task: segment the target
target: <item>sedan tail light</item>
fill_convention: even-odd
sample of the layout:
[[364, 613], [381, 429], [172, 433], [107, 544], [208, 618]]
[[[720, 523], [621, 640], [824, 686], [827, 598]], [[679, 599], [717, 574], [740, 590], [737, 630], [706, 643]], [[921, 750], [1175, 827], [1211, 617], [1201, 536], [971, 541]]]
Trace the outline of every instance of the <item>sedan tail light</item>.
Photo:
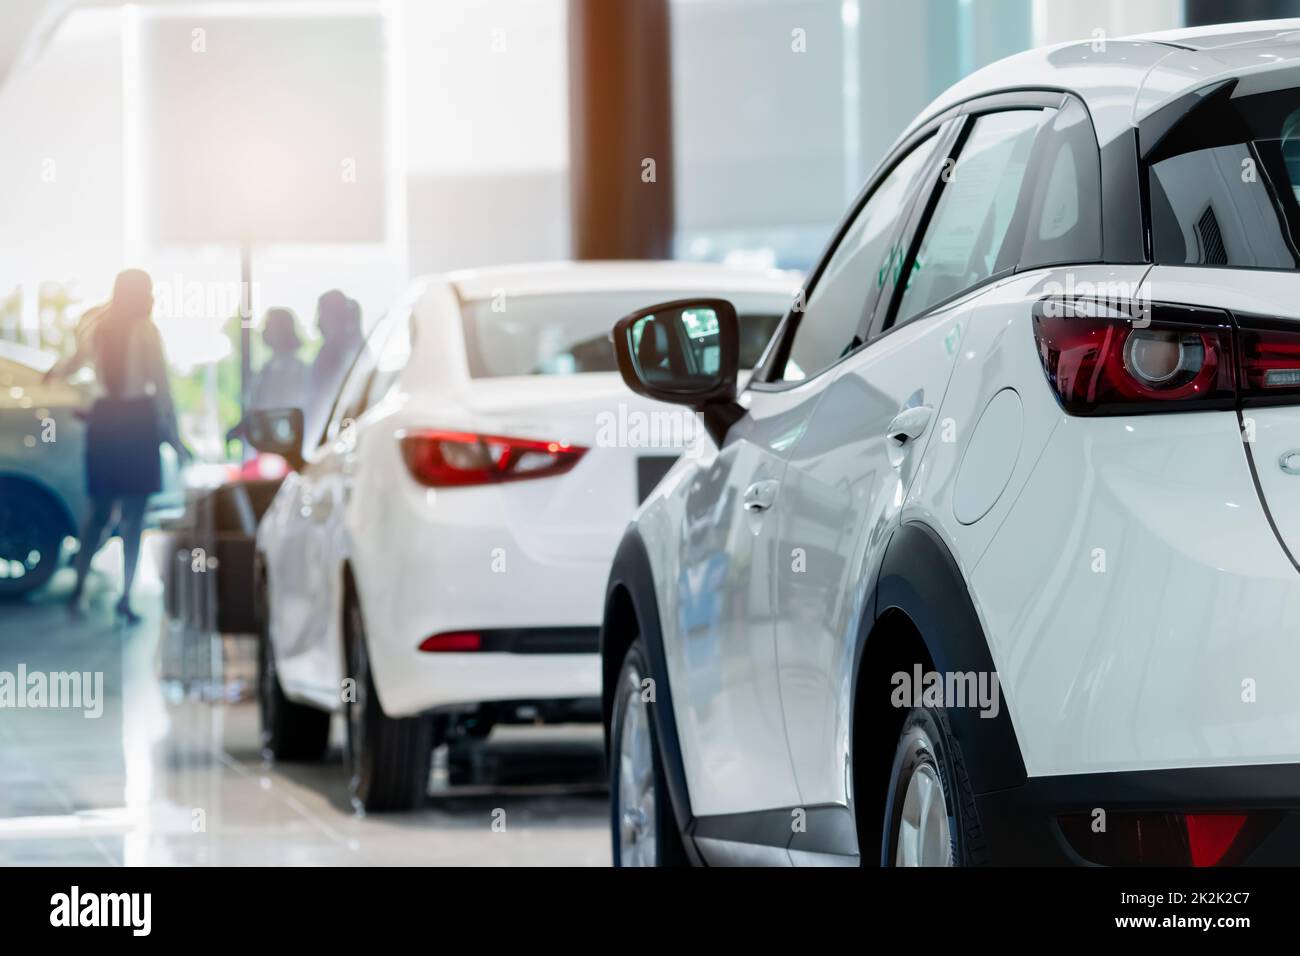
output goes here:
[[478, 485], [551, 476], [568, 472], [588, 449], [558, 441], [546, 441], [433, 429], [404, 431], [398, 435], [407, 468], [417, 481], [430, 488]]
[[1300, 400], [1300, 322], [1231, 315], [1223, 311], [1174, 304], [1113, 305], [1087, 300], [1048, 298], [1035, 303], [1033, 317], [1036, 342], [1045, 373], [1063, 408], [1072, 415], [1091, 416], [1218, 409]]
[[475, 652], [481, 650], [482, 644], [482, 637], [480, 633], [472, 631], [459, 631], [455, 632], [445, 632], [429, 636], [420, 643], [418, 650], [425, 652]]

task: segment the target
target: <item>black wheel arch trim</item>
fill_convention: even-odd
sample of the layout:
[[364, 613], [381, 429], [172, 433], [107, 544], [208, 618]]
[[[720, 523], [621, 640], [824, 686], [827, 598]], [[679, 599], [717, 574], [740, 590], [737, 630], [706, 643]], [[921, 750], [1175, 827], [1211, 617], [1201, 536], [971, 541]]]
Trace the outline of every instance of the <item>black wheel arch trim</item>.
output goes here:
[[[625, 533], [615, 554], [607, 585], [600, 635], [600, 652], [602, 663], [606, 663], [616, 644], [609, 633], [610, 611], [620, 589], [630, 599], [644, 645], [651, 679], [655, 682], [655, 705], [650, 710], [674, 816], [688, 854], [695, 863], [700, 863], [698, 851], [690, 837], [695, 822], [689, 797], [672, 700], [652, 569], [645, 546], [636, 527], [630, 527]], [[609, 729], [615, 688], [607, 681], [602, 681], [602, 702], [607, 754], [613, 767]], [[616, 681], [622, 661], [612, 661]]]
[[[855, 655], [855, 687], [863, 650], [877, 620], [892, 610], [903, 613], [916, 628], [937, 671], [997, 674], [991, 653], [962, 572], [945, 543], [933, 529], [917, 520], [898, 527], [887, 544], [870, 600], [866, 604]], [[1025, 784], [1026, 769], [1002, 689], [999, 685], [999, 708], [996, 717], [984, 717], [974, 708], [958, 708], [947, 711], [953, 735], [960, 745], [975, 795]]]
[[[609, 632], [610, 612], [620, 590], [630, 599], [655, 684], [657, 705], [651, 713], [675, 817], [689, 854], [698, 862], [700, 856], [693, 835], [823, 853], [856, 855], [856, 834], [849, 807], [807, 807], [807, 830], [802, 833], [791, 830], [791, 807], [715, 818], [693, 816], [673, 707], [652, 568], [642, 539], [634, 526], [625, 533], [610, 568], [600, 640], [601, 657], [606, 663], [618, 644]], [[918, 630], [937, 669], [996, 673], [984, 634], [958, 565], [938, 535], [922, 522], [908, 522], [893, 534], [863, 615], [855, 656], [855, 684], [863, 649], [876, 620], [890, 609], [905, 613]], [[949, 712], [954, 737], [961, 743], [976, 794], [1023, 785], [1026, 777], [1022, 756], [1004, 701], [996, 718], [981, 718], [974, 709]], [[602, 690], [607, 755], [610, 751], [609, 720], [615, 688], [606, 681]]]

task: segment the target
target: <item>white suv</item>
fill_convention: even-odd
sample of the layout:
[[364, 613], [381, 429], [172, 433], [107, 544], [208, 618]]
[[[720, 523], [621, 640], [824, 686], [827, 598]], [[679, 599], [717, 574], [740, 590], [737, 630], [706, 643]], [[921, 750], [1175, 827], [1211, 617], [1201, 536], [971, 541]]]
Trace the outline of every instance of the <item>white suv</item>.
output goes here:
[[[738, 398], [733, 310], [723, 301], [675, 302], [628, 315], [614, 330], [622, 374], [635, 391], [701, 411], [712, 436], [677, 464], [638, 512], [617, 553], [607, 587], [601, 650], [611, 767], [615, 862], [971, 864], [986, 862], [1208, 865], [1300, 859], [1300, 452], [1300, 20], [1029, 51], [980, 71], [943, 95], [909, 127], [861, 194]], [[674, 361], [643, 364], [636, 346], [648, 333], [677, 343]]]

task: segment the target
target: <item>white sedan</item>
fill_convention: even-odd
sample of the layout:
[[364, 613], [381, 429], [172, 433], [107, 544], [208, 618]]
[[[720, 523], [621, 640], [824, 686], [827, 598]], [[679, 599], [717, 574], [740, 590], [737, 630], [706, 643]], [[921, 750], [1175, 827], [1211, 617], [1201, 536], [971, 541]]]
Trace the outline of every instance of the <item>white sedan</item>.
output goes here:
[[[707, 295], [726, 296], [742, 316], [742, 366], [753, 366], [797, 289], [797, 274], [682, 263], [587, 263], [476, 270], [418, 280], [378, 324], [341, 389], [324, 434], [303, 440], [300, 413], [273, 411], [257, 414], [251, 428], [254, 445], [298, 459], [258, 530], [258, 583], [263, 622], [261, 700], [264, 750], [275, 759], [316, 759], [326, 750], [331, 712], [347, 713], [347, 758], [354, 801], [367, 810], [410, 808], [424, 797], [432, 749], [449, 735], [485, 733], [495, 721], [599, 719], [600, 675], [598, 649], [603, 587], [614, 552], [634, 509], [696, 437], [701, 425], [689, 411], [635, 396], [620, 380], [608, 331], [616, 318], [650, 302]], [[666, 343], [648, 339], [640, 345], [648, 363]]]

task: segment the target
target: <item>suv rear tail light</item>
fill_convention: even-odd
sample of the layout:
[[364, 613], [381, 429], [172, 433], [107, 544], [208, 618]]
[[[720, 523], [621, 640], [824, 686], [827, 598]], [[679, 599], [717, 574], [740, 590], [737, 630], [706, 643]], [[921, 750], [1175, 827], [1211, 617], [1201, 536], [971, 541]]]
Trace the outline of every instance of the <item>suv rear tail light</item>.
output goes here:
[[1226, 313], [1182, 306], [1154, 305], [1140, 313], [1087, 301], [1047, 299], [1034, 304], [1034, 329], [1040, 356], [1048, 378], [1065, 410], [1076, 415], [1129, 414], [1150, 411], [1233, 408], [1236, 401], [1236, 368], [1233, 329]]
[[1281, 320], [1249, 316], [1237, 316], [1241, 356], [1241, 384], [1246, 405], [1270, 403], [1289, 396], [1300, 397], [1300, 324]]
[[1230, 314], [1217, 310], [1170, 304], [1105, 304], [1091, 300], [1047, 298], [1035, 303], [1033, 317], [1035, 338], [1045, 373], [1063, 408], [1072, 415], [1089, 416], [1220, 409], [1300, 401], [1300, 322]]
[[546, 441], [433, 429], [401, 432], [398, 436], [407, 468], [417, 481], [431, 488], [478, 485], [551, 476], [568, 472], [588, 449], [558, 441]]

